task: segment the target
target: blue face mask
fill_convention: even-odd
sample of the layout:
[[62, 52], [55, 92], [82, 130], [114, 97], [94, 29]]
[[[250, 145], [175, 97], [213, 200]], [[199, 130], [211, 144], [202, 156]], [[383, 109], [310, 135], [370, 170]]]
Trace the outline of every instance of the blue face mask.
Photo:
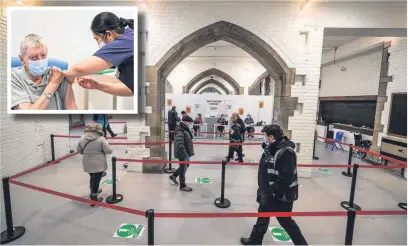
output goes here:
[[35, 61], [30, 61], [28, 62], [29, 66], [29, 71], [31, 75], [35, 76], [39, 76], [44, 74], [48, 67], [48, 60], [46, 57], [46, 59]]

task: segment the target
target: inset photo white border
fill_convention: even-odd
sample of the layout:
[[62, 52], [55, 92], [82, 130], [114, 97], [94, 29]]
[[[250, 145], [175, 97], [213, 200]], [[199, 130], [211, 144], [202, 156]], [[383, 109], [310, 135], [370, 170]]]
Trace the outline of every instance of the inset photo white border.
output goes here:
[[[78, 7], [59, 7], [8, 7], [7, 10], [7, 100], [7, 110], [8, 114], [94, 114], [138, 114], [138, 86], [138, 53], [138, 8], [133, 6], [119, 7], [80, 6]], [[13, 110], [11, 107], [11, 85], [12, 57], [17, 57], [16, 50], [20, 51], [20, 43], [25, 35], [32, 33], [43, 35], [34, 31], [17, 29], [15, 24], [13, 28], [13, 14], [26, 10], [28, 15], [32, 15], [39, 11], [47, 11], [60, 13], [66, 16], [68, 11], [74, 11], [78, 12], [82, 11], [97, 12], [120, 12], [133, 11], [134, 29], [134, 82], [133, 105], [133, 109], [121, 110], [115, 110], [111, 109], [105, 110], [101, 109], [77, 110]], [[92, 13], [91, 20], [84, 24], [84, 29], [86, 29], [86, 37], [82, 37], [78, 32], [67, 32], [64, 28], [63, 23], [50, 23], [46, 25], [50, 32], [44, 40], [50, 52], [48, 58], [64, 59], [65, 58], [55, 57], [52, 53], [57, 49], [61, 54], [65, 54], [70, 57], [71, 62], [67, 62], [69, 67], [92, 56], [98, 49], [98, 42], [93, 38], [93, 34], [91, 30], [91, 23], [96, 14]], [[49, 47], [48, 43], [52, 43], [49, 37], [53, 35], [63, 37], [71, 41], [70, 51], [64, 50], [64, 47], [59, 48], [58, 44], [53, 43], [53, 47]], [[85, 102], [85, 98], [84, 94], [90, 94], [96, 91], [93, 96], [98, 98], [98, 93], [103, 93], [113, 98], [114, 97], [102, 91], [90, 90], [86, 93], [84, 92], [88, 89], [84, 89], [78, 85], [75, 85], [78, 91], [82, 90], [83, 99], [82, 106], [77, 108], [83, 108], [90, 102]], [[87, 47], [85, 48], [78, 45], [79, 39], [86, 39]], [[71, 14], [69, 19], [65, 19], [67, 23], [75, 21], [75, 14]], [[27, 17], [20, 21], [24, 23], [35, 22]], [[18, 32], [18, 37], [20, 40], [13, 36], [13, 32]], [[89, 42], [93, 42], [92, 50], [89, 50]], [[78, 49], [78, 53], [71, 54], [73, 49]], [[84, 34], [85, 31], [81, 29], [81, 34]], [[113, 99], [112, 100], [112, 105], [116, 105]], [[131, 19], [127, 16], [122, 18]], [[44, 23], [43, 19], [40, 23]], [[125, 98], [123, 97], [115, 97], [118, 98]], [[122, 105], [126, 105], [124, 102]]]

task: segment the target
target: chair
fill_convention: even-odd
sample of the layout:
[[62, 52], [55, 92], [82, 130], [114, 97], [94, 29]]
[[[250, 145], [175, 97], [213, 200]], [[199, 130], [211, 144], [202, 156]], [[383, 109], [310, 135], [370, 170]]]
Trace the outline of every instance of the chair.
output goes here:
[[[67, 70], [68, 68], [68, 63], [64, 61], [53, 58], [48, 58], [48, 64], [51, 68], [53, 66], [60, 68], [62, 70]], [[12, 57], [11, 60], [11, 68], [21, 67], [22, 65], [22, 63], [19, 57]], [[65, 110], [64, 106], [62, 106], [61, 110]]]
[[[332, 150], [333, 152], [334, 148], [338, 149], [338, 148], [336, 144], [336, 142], [342, 142], [344, 134], [344, 132], [338, 131], [336, 134], [335, 139], [334, 137], [334, 142], [327, 142], [326, 147], [326, 149], [329, 144], [333, 145], [332, 146], [331, 152]], [[341, 149], [344, 151], [344, 150], [341, 144], [339, 144]]]

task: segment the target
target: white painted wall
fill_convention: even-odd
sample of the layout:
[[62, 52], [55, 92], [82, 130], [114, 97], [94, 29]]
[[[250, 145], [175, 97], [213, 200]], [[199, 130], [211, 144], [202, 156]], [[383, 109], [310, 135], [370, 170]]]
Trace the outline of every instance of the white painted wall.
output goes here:
[[[120, 17], [134, 19], [136, 13], [131, 8], [119, 10], [110, 8], [93, 8], [95, 9], [47, 10], [13, 10], [11, 14], [11, 28], [12, 28], [10, 40], [11, 52], [11, 57], [17, 57], [20, 52], [20, 43], [26, 35], [32, 33], [40, 35], [44, 40], [47, 46], [49, 53], [49, 57], [59, 59], [67, 62], [71, 66], [89, 57], [98, 50], [98, 45], [93, 36], [90, 26], [93, 19], [97, 14], [106, 11], [110, 11]], [[90, 91], [89, 109], [96, 109], [113, 110], [113, 96], [100, 92]], [[122, 110], [129, 110], [133, 109], [133, 97], [118, 97], [117, 109]], [[84, 88], [74, 84], [73, 89], [79, 109], [84, 109]]]
[[[389, 70], [388, 75], [393, 77], [393, 81], [388, 83], [387, 88], [387, 100], [384, 106], [381, 119], [381, 123], [384, 127], [383, 133], [385, 134], [388, 132], [388, 124], [390, 111], [391, 97], [391, 93], [402, 92], [407, 92], [407, 38], [396, 38], [392, 40], [391, 46], [389, 50], [390, 55], [389, 62]], [[380, 146], [383, 134], [379, 133], [378, 146]]]
[[[191, 113], [189, 115], [194, 119], [198, 113], [201, 113], [203, 117], [212, 117], [210, 116], [218, 117], [222, 114], [227, 114], [229, 118], [233, 112], [238, 112], [239, 107], [244, 109], [244, 114], [241, 118], [245, 118], [247, 114], [251, 114], [255, 122], [263, 121], [268, 124], [272, 124], [273, 102], [273, 96], [228, 95], [208, 94], [197, 95], [189, 94], [166, 94], [166, 99], [172, 99], [172, 105], [177, 107], [178, 112], [184, 111], [188, 105], [191, 109]], [[214, 114], [209, 114], [208, 109], [209, 105], [207, 100], [217, 100], [221, 101], [218, 107], [218, 111]], [[264, 101], [264, 109], [259, 109], [259, 101]], [[231, 105], [230, 109], [225, 108], [226, 105]], [[195, 107], [197, 103], [198, 108]]]
[[[193, 58], [187, 58], [180, 63], [167, 78], [173, 87], [175, 95], [176, 94], [182, 93], [182, 86], [186, 85], [196, 76], [202, 72], [211, 68], [216, 68], [230, 75], [241, 87], [249, 87], [260, 75], [267, 70], [257, 61], [252, 59], [242, 60], [238, 58], [220, 58], [218, 57], [213, 60], [211, 59], [200, 57], [195, 57]], [[214, 77], [224, 84], [231, 91], [233, 91], [232, 87], [226, 82], [218, 77]], [[245, 94], [248, 95], [248, 89], [245, 88]], [[203, 81], [209, 79], [209, 77], [202, 80]], [[199, 85], [201, 80], [194, 88]]]

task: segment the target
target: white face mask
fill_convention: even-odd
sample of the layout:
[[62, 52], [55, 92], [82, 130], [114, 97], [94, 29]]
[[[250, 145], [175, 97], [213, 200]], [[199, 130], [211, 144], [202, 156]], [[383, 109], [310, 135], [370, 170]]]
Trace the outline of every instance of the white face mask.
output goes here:
[[106, 43], [103, 41], [102, 41], [99, 43], [98, 44], [99, 49], [101, 49]]

